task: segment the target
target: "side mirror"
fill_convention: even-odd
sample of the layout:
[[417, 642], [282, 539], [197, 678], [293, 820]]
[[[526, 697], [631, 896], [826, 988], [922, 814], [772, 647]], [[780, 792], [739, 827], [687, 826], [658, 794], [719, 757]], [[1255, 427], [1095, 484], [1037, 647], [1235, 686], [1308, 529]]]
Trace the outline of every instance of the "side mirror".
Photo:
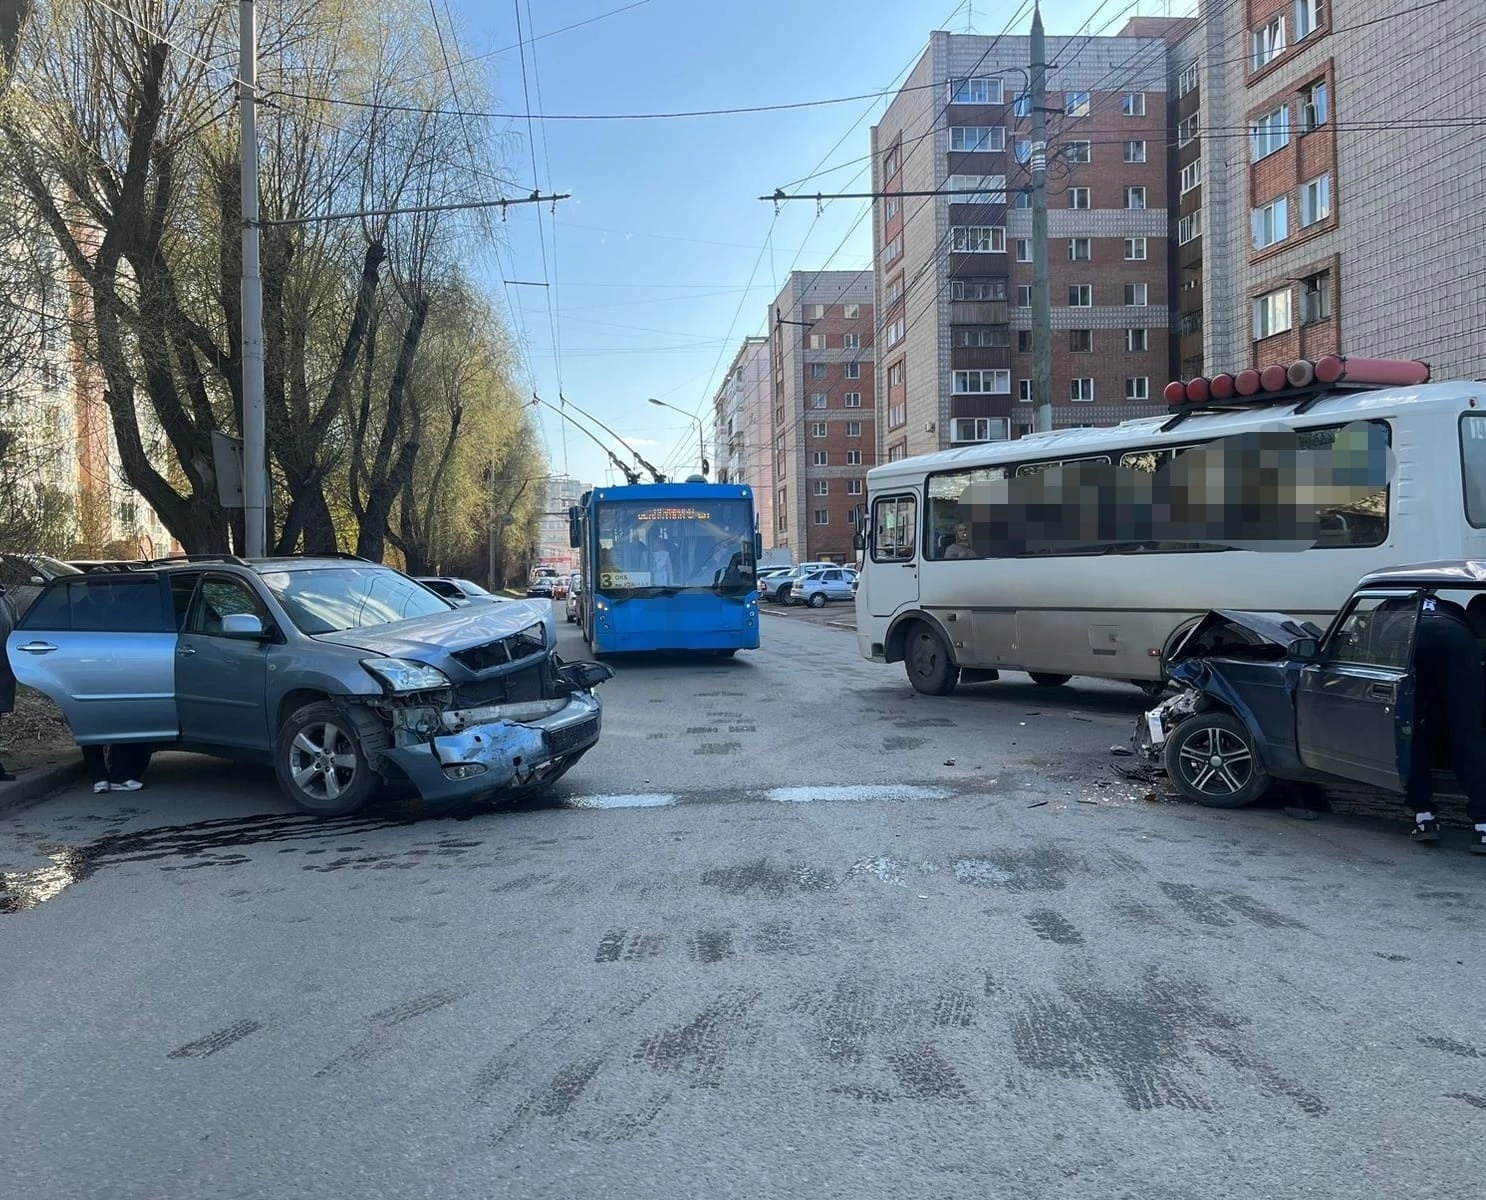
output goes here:
[[1319, 660], [1319, 641], [1314, 638], [1302, 638], [1292, 642], [1287, 653], [1291, 659], [1304, 662], [1313, 662]]
[[584, 690], [590, 690], [599, 684], [613, 678], [616, 671], [607, 664], [591, 661], [564, 664], [558, 673], [569, 682]]
[[244, 613], [240, 614], [228, 614], [222, 618], [222, 634], [226, 637], [245, 640], [261, 640], [266, 636], [262, 619], [255, 614]]
[[569, 509], [569, 532], [571, 548], [580, 548], [582, 543], [581, 509], [575, 506]]
[[865, 550], [866, 546], [866, 539], [864, 534], [860, 530], [853, 535], [853, 549], [859, 552]]

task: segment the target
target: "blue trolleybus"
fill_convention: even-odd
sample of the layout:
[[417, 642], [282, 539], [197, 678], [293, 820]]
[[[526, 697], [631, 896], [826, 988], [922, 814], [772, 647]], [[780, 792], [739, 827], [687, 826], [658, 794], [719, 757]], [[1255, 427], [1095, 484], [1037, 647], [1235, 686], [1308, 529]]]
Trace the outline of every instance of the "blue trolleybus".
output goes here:
[[760, 543], [751, 487], [693, 480], [599, 488], [586, 493], [570, 512], [570, 542], [579, 552], [581, 584], [577, 610], [584, 638], [594, 654], [689, 651], [727, 655], [761, 645], [756, 566]]

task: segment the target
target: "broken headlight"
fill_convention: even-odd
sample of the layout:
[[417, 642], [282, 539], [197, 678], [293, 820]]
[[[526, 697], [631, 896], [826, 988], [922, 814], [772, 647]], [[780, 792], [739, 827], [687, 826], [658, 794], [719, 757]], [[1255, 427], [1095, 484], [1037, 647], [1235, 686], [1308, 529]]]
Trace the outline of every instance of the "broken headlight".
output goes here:
[[386, 691], [394, 694], [434, 690], [453, 686], [447, 676], [432, 666], [411, 660], [387, 657], [361, 660], [361, 665], [381, 683]]

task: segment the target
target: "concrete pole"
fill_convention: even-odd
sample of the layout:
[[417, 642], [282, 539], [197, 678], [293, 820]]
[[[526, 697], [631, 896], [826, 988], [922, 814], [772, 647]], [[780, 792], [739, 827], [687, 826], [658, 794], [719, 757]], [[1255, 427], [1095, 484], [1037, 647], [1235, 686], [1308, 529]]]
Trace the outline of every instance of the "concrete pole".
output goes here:
[[246, 557], [262, 556], [266, 549], [267, 454], [264, 391], [264, 346], [260, 252], [258, 145], [256, 135], [256, 23], [255, 0], [240, 0], [240, 96], [242, 243], [241, 315], [242, 325], [243, 473]]
[[1051, 431], [1053, 425], [1052, 394], [1050, 293], [1048, 251], [1046, 108], [1046, 72], [1044, 30], [1039, 5], [1034, 11], [1030, 37], [1031, 65], [1031, 102], [1033, 133], [1031, 154], [1033, 283], [1032, 288], [1033, 395], [1037, 432]]

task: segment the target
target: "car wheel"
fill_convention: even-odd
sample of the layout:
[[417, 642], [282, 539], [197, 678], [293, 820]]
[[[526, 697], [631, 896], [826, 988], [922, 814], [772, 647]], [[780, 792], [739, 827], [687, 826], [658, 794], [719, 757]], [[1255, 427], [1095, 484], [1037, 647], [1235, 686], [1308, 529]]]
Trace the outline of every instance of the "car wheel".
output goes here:
[[381, 779], [371, 766], [354, 723], [332, 704], [320, 702], [298, 709], [281, 728], [275, 750], [275, 769], [279, 784], [290, 800], [303, 810], [317, 816], [339, 816], [352, 813], [370, 801], [380, 789]]
[[784, 585], [779, 590], [776, 597], [778, 603], [787, 606], [791, 604], [792, 589], [790, 585]]
[[1217, 709], [1191, 716], [1176, 727], [1168, 740], [1164, 752], [1164, 763], [1168, 776], [1184, 797], [1202, 806], [1230, 809], [1247, 807], [1260, 799], [1269, 786], [1270, 780], [1247, 726], [1232, 714]]
[[1050, 688], [1064, 685], [1071, 679], [1070, 675], [1063, 674], [1036, 672], [1029, 672], [1029, 676], [1036, 685]]
[[813, 608], [820, 608], [825, 606], [827, 602], [827, 598], [823, 592], [818, 592], [811, 595], [809, 599], [809, 605]]
[[908, 632], [905, 648], [905, 668], [912, 686], [921, 694], [944, 695], [952, 691], [958, 681], [959, 673], [941, 636], [929, 625], [921, 621], [914, 623]]

